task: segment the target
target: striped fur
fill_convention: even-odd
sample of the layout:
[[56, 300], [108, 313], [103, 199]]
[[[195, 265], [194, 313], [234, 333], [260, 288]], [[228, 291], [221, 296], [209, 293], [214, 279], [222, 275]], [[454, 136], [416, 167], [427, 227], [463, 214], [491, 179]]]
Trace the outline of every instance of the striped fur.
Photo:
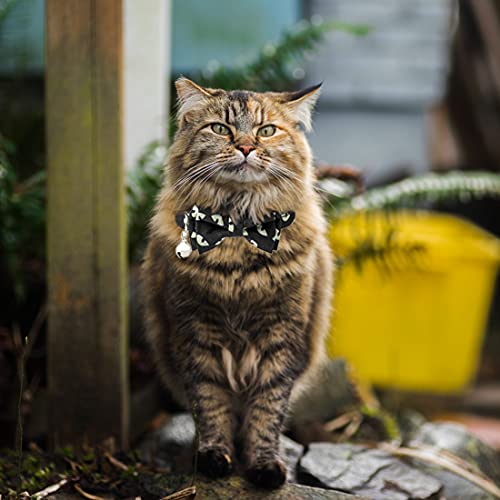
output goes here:
[[[277, 487], [285, 480], [285, 471], [278, 454], [278, 442], [289, 404], [313, 376], [324, 358], [323, 340], [328, 328], [331, 291], [332, 261], [325, 235], [326, 226], [313, 185], [310, 149], [299, 122], [310, 121], [310, 112], [317, 94], [317, 88], [301, 93], [260, 93], [204, 89], [184, 78], [177, 82], [179, 98], [179, 128], [168, 158], [165, 184], [151, 222], [150, 240], [142, 271], [143, 291], [148, 337], [162, 381], [179, 401], [192, 409], [200, 432], [200, 466], [207, 473], [218, 476], [230, 473], [235, 456], [235, 441], [242, 443], [241, 454], [250, 480], [261, 486]], [[218, 247], [202, 255], [194, 253], [186, 260], [178, 260], [174, 251], [181, 235], [174, 221], [175, 213], [189, 208], [194, 204], [229, 213], [235, 219], [247, 214], [256, 221], [271, 209], [279, 211], [292, 210], [296, 212], [295, 222], [283, 231], [279, 251], [270, 255], [250, 245], [242, 238], [227, 239]], [[244, 169], [240, 169], [241, 155], [237, 149], [240, 144], [251, 145], [255, 150]], [[256, 136], [257, 128], [268, 124], [276, 125], [276, 134], [270, 137]], [[217, 135], [209, 126], [213, 123], [225, 124], [232, 131], [230, 136]]]

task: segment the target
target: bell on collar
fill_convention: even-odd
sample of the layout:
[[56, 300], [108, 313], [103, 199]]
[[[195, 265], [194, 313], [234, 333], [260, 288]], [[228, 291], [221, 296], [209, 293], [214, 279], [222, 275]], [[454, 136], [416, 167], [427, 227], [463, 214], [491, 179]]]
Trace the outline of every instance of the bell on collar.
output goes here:
[[178, 258], [183, 260], [188, 258], [191, 254], [193, 250], [191, 245], [187, 231], [183, 229], [181, 236], [181, 242], [176, 246], [175, 253]]

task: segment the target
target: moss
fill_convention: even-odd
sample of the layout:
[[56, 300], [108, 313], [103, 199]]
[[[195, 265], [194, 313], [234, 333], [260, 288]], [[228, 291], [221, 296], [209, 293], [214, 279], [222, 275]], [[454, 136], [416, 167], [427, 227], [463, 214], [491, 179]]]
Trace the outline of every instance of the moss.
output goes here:
[[479, 442], [473, 439], [471, 439], [467, 441], [466, 446], [466, 451], [471, 455], [475, 457], [479, 457], [481, 454], [479, 447]]
[[366, 417], [374, 419], [381, 424], [382, 427], [385, 434], [384, 438], [390, 440], [401, 440], [401, 432], [399, 426], [395, 417], [385, 410], [377, 407], [373, 407], [366, 405], [362, 405], [361, 412], [365, 418]]
[[[138, 476], [136, 468], [135, 454], [120, 454], [120, 461], [125, 460], [126, 471], [111, 464], [101, 449], [88, 449], [83, 453], [78, 453], [71, 448], [62, 448], [51, 454], [40, 451], [24, 451], [21, 466], [20, 491], [25, 491], [32, 494], [58, 482], [62, 479], [72, 479], [79, 478], [84, 481], [87, 489], [99, 491], [105, 484], [107, 489], [112, 482], [117, 489], [127, 482], [135, 482]], [[13, 449], [0, 450], [0, 491], [8, 497], [14, 495], [17, 486], [18, 474], [17, 455]]]

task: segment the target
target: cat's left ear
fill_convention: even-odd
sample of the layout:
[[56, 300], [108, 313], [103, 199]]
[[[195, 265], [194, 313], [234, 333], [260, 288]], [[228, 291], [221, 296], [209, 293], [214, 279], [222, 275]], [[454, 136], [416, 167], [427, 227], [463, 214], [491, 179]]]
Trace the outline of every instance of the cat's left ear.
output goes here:
[[175, 82], [178, 98], [178, 111], [177, 115], [180, 122], [184, 119], [188, 120], [188, 115], [204, 106], [209, 98], [213, 95], [211, 91], [213, 89], [207, 89], [184, 77], [180, 77]]
[[293, 110], [298, 120], [303, 126], [306, 131], [310, 131], [312, 127], [312, 112], [315, 104], [319, 96], [322, 83], [294, 92], [290, 92], [286, 94], [286, 105]]

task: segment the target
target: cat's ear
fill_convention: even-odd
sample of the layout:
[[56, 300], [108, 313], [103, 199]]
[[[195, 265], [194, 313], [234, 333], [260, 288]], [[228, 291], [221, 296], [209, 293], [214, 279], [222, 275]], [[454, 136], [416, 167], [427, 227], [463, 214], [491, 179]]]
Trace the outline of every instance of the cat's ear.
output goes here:
[[209, 90], [196, 84], [196, 83], [184, 77], [181, 77], [176, 80], [175, 84], [178, 98], [178, 119], [181, 120], [185, 117], [192, 111], [198, 109], [204, 105], [208, 98], [212, 96]]
[[315, 104], [319, 96], [322, 83], [294, 92], [286, 93], [286, 105], [293, 110], [298, 120], [303, 126], [306, 131], [310, 131], [312, 127], [312, 112]]

